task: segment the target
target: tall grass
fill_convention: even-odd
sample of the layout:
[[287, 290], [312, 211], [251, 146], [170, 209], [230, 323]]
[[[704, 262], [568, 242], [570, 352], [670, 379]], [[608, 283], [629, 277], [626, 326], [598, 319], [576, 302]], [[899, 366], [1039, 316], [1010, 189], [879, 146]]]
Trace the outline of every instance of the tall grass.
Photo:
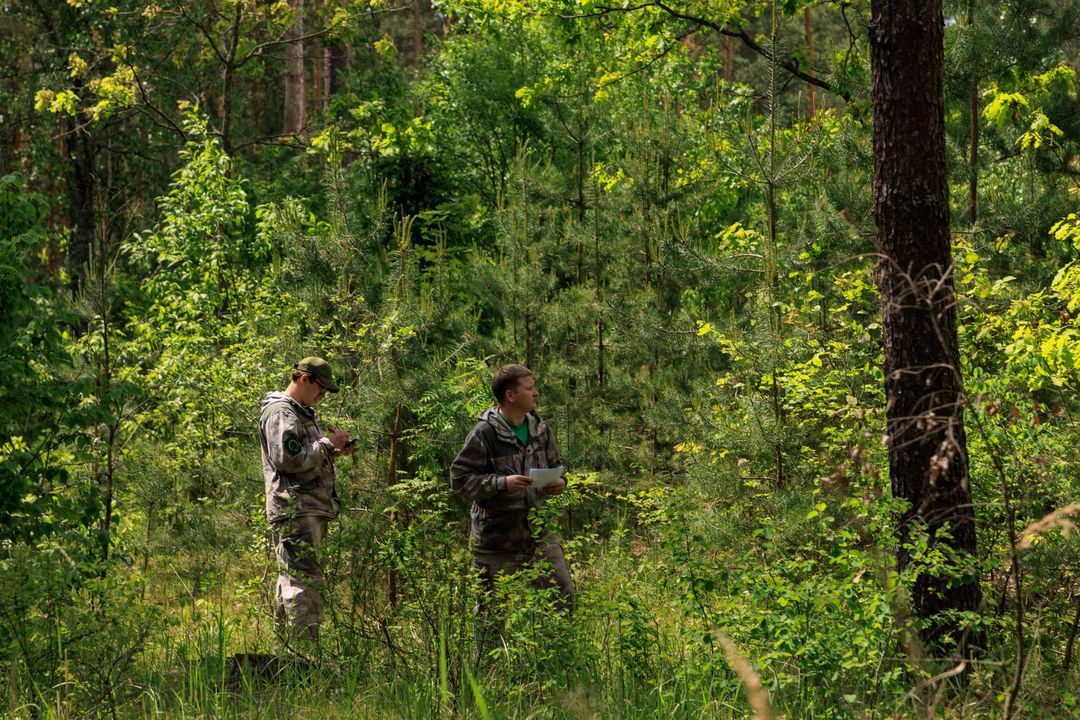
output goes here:
[[[4, 680], [7, 716], [15, 720], [84, 718], [537, 718], [684, 719], [762, 717], [819, 718], [923, 716], [929, 713], [996, 713], [999, 694], [1008, 681], [1008, 643], [993, 647], [962, 677], [948, 677], [949, 664], [914, 660], [905, 650], [894, 594], [902, 584], [874, 544], [886, 542], [887, 522], [855, 533], [857, 523], [870, 523], [864, 507], [795, 490], [768, 498], [736, 498], [724, 509], [678, 499], [668, 511], [649, 505], [649, 524], [625, 506], [617, 534], [594, 523], [580, 529], [566, 543], [580, 593], [572, 618], [553, 612], [550, 591], [532, 591], [526, 577], [506, 583], [492, 611], [500, 619], [501, 637], [491, 648], [478, 649], [474, 588], [464, 550], [455, 534], [443, 532], [440, 518], [415, 516], [407, 538], [388, 538], [388, 529], [357, 534], [343, 517], [333, 536], [347, 546], [327, 548], [331, 606], [320, 644], [289, 653], [275, 642], [267, 593], [252, 586], [273, 583], [260, 548], [246, 545], [243, 528], [258, 533], [257, 524], [238, 519], [236, 554], [190, 560], [208, 569], [197, 590], [182, 569], [183, 553], [150, 563], [145, 586], [129, 592], [130, 612], [153, 610], [145, 620], [134, 614], [120, 626], [75, 627], [89, 613], [70, 612], [71, 624], [54, 623], [47, 656], [60, 660], [48, 679], [30, 676], [23, 656], [10, 652]], [[1080, 670], [1061, 671], [1053, 647], [1034, 646], [1020, 708], [1069, 710], [1069, 687], [1080, 687]], [[96, 673], [83, 659], [96, 650], [102, 667], [115, 663], [142, 621], [147, 629], [141, 649], [113, 673]], [[397, 603], [391, 605], [385, 591], [386, 564], [394, 563], [399, 581]], [[348, 547], [357, 538], [381, 545], [376, 550]], [[94, 682], [111, 677], [111, 695]], [[114, 573], [141, 571], [138, 563]]]

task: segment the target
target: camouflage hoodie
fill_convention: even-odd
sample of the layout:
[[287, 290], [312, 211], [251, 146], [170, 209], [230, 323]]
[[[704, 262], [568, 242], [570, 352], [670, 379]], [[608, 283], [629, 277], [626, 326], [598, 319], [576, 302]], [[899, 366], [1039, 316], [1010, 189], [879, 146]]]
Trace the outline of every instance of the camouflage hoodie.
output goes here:
[[[500, 418], [495, 406], [480, 413], [478, 426], [467, 436], [464, 446], [452, 464], [450, 472], [453, 490], [465, 499], [473, 501], [471, 512], [471, 538], [475, 553], [510, 553], [531, 554], [535, 548], [532, 526], [529, 519], [529, 510], [537, 506], [546, 497], [542, 491], [530, 487], [523, 492], [509, 493], [506, 488], [506, 475], [527, 474], [530, 469], [556, 467], [563, 463], [549, 428], [535, 412], [527, 414], [528, 440], [524, 446]], [[481, 424], [487, 424], [494, 432], [485, 432], [491, 443], [490, 448], [479, 431]]]
[[271, 523], [291, 517], [313, 516], [331, 518], [338, 514], [335, 491], [334, 446], [323, 434], [317, 423], [313, 409], [296, 402], [285, 392], [270, 392], [263, 401], [259, 429], [266, 497], [266, 515]]

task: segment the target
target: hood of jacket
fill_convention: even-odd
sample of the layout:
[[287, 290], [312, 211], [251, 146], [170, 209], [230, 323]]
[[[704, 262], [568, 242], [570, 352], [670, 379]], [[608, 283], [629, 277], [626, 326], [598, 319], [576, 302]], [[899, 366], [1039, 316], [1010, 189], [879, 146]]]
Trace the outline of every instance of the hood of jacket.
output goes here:
[[[479, 413], [478, 420], [487, 423], [493, 427], [500, 438], [508, 442], [517, 443], [516, 437], [504, 421], [499, 418], [498, 406], [492, 406]], [[530, 411], [525, 417], [528, 424], [528, 434], [530, 438], [539, 436], [546, 426], [538, 414], [534, 411]]]
[[304, 416], [314, 417], [314, 409], [303, 405], [292, 398], [288, 393], [281, 391], [272, 391], [267, 394], [265, 398], [261, 401], [260, 410], [264, 411], [269, 405], [281, 402], [284, 402], [290, 405], [294, 411]]

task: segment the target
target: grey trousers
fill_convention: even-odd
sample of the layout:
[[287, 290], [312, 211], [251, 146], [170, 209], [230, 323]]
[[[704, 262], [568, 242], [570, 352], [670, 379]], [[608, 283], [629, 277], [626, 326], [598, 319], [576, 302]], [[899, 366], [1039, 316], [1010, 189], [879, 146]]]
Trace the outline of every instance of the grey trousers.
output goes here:
[[275, 591], [275, 619], [279, 632], [289, 637], [316, 639], [324, 613], [324, 603], [321, 595], [323, 583], [323, 570], [317, 551], [326, 536], [328, 522], [327, 518], [306, 516], [286, 520], [271, 525], [279, 574]]

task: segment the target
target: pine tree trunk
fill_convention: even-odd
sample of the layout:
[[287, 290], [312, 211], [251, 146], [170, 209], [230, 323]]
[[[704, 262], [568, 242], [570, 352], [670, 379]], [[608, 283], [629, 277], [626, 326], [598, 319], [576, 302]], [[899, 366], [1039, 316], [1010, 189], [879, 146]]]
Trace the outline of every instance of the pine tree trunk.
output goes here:
[[[775, 194], [776, 190], [774, 182], [770, 179], [766, 183], [766, 207], [769, 243], [766, 254], [765, 273], [766, 288], [769, 304], [771, 351], [771, 399], [775, 437], [773, 441], [773, 449], [775, 472], [774, 482], [777, 489], [783, 487], [786, 483], [784, 436], [784, 417], [781, 388], [779, 379], [782, 361], [781, 351], [783, 342], [783, 319], [781, 310], [778, 263], [778, 244], [777, 215]], [[775, 151], [776, 143], [775, 138], [770, 142], [770, 153]]]
[[244, 4], [238, 3], [235, 8], [229, 33], [225, 41], [225, 56], [222, 71], [222, 94], [220, 100], [219, 111], [222, 131], [222, 146], [227, 154], [232, 155], [233, 151], [232, 134], [232, 99], [234, 88], [236, 64], [236, 58], [239, 44], [242, 15]]
[[328, 69], [328, 95], [332, 96], [343, 89], [346, 75], [352, 69], [353, 55], [353, 48], [349, 45], [335, 41], [329, 46]]
[[321, 91], [321, 103], [319, 106], [320, 112], [325, 116], [329, 111], [329, 103], [332, 92], [332, 75], [333, 71], [331, 53], [332, 49], [332, 45], [321, 46], [318, 61], [318, 65], [322, 70]]
[[979, 95], [978, 82], [973, 79], [970, 90], [970, 133], [969, 166], [968, 208], [967, 210], [968, 220], [973, 224], [977, 221], [978, 211], [978, 155], [980, 138], [979, 134]]
[[87, 278], [88, 265], [92, 258], [96, 225], [95, 201], [97, 190], [97, 175], [95, 169], [96, 150], [94, 140], [88, 131], [89, 117], [81, 111], [77, 115], [70, 148], [73, 155], [68, 180], [69, 200], [73, 215], [73, 234], [70, 247], [69, 261], [72, 289], [80, 289]]
[[412, 9], [413, 70], [418, 72], [421, 68], [424, 50], [423, 33], [423, 13], [422, 0], [413, 0]]
[[295, 13], [294, 22], [287, 35], [289, 41], [285, 47], [284, 134], [301, 135], [306, 127], [306, 94], [303, 39], [304, 31], [304, 0], [288, 0]]
[[597, 311], [596, 327], [597, 339], [597, 380], [599, 389], [603, 389], [606, 378], [604, 324], [602, 270], [603, 265], [601, 257], [599, 222], [599, 188], [594, 185], [594, 191], [596, 195], [594, 199], [592, 235], [594, 247], [594, 272], [595, 278], [594, 295]]
[[320, 39], [315, 39], [312, 44], [312, 108], [317, 112], [321, 112], [324, 110], [325, 98], [324, 88], [325, 76], [324, 50]]
[[531, 315], [529, 307], [527, 305], [524, 316], [525, 366], [530, 368], [534, 366], [534, 347], [532, 341]]
[[732, 81], [733, 77], [733, 65], [734, 39], [729, 36], [724, 36], [724, 62], [723, 79], [728, 82]]
[[[915, 561], [904, 546], [918, 521], [925, 523], [933, 545], [945, 545], [974, 554], [976, 539], [969, 480], [951, 257], [945, 150], [943, 75], [943, 22], [941, 0], [872, 0], [870, 34], [874, 136], [874, 208], [880, 264], [878, 274], [883, 319], [885, 388], [890, 470], [894, 495], [910, 502], [899, 529], [901, 544], [897, 560], [902, 571]], [[945, 610], [974, 610], [980, 605], [981, 591], [977, 576], [962, 584], [921, 571], [916, 580], [913, 599], [916, 614], [932, 621], [924, 637], [933, 643], [955, 627], [936, 619]], [[947, 524], [949, 537], [938, 535]]]
[[[399, 403], [395, 409], [394, 421], [391, 430], [387, 471], [387, 487], [397, 484], [398, 468], [397, 464], [399, 449], [399, 442], [401, 434], [401, 418], [402, 408]], [[396, 608], [398, 604], [399, 586], [396, 570], [391, 566], [388, 572], [388, 597], [392, 608]], [[390, 515], [390, 521], [393, 526], [399, 523], [398, 510], [393, 510]]]
[[[57, 126], [55, 156], [66, 164], [68, 157], [68, 120], [66, 116], [59, 116]], [[46, 217], [46, 225], [51, 228], [71, 225], [70, 217], [70, 207], [64, 207], [62, 203], [52, 203]], [[69, 173], [60, 173], [54, 178], [50, 178], [53, 184], [51, 188], [55, 196], [66, 195], [71, 198]]]
[[[10, 132], [10, 143], [0, 149], [0, 162], [5, 169], [17, 167], [19, 159], [29, 147], [30, 136], [18, 122], [9, 124]], [[32, 72], [31, 60], [29, 52], [20, 52], [9, 55], [10, 62], [6, 69], [8, 78], [6, 91], [10, 93], [9, 97], [15, 97], [19, 91], [22, 79], [30, 77]], [[31, 37], [26, 23], [16, 14], [0, 15], [0, 36], [7, 35], [11, 37]]]
[[[812, 11], [810, 7], [804, 8], [804, 23], [806, 47], [806, 59], [812, 68], [814, 64], [813, 33]], [[815, 102], [815, 87], [813, 83], [807, 82], [807, 117], [811, 120], [814, 116], [816, 111]]]
[[586, 204], [585, 195], [585, 159], [584, 155], [585, 147], [584, 132], [575, 141], [577, 157], [576, 174], [577, 198], [575, 204], [576, 217], [578, 223], [584, 223], [585, 219]]
[[[969, 99], [969, 164], [968, 221], [973, 224], [977, 221], [978, 162], [979, 138], [979, 82], [977, 76], [973, 76], [971, 80]], [[967, 24], [969, 28], [974, 22], [974, 0], [969, 0], [967, 10]]]
[[1065, 653], [1062, 665], [1062, 670], [1067, 673], [1071, 667], [1075, 642], [1077, 636], [1080, 629], [1080, 593], [1075, 594], [1075, 602], [1076, 608], [1067, 639]]
[[[254, 137], [259, 137], [270, 132], [272, 132], [264, 127], [264, 109], [263, 102], [266, 98], [263, 92], [256, 90], [257, 85], [245, 83], [251, 111], [251, 123]], [[250, 152], [257, 155], [259, 152], [259, 144], [255, 143], [250, 147]]]

